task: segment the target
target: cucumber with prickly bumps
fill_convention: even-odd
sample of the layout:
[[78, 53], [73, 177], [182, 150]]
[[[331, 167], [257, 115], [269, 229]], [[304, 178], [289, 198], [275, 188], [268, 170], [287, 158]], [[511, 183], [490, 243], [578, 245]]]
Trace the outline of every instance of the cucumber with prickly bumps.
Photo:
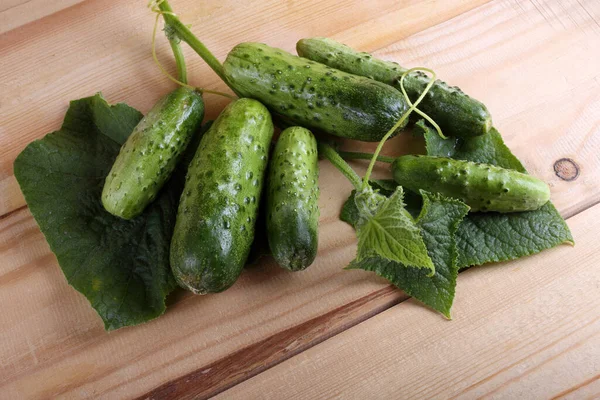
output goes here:
[[[430, 117], [441, 127], [444, 134], [449, 136], [470, 137], [486, 134], [492, 127], [491, 115], [484, 104], [461, 91], [458, 87], [453, 87], [437, 79], [418, 107]], [[313, 60], [350, 73], [368, 77], [393, 86], [400, 90], [399, 79], [406, 70], [396, 63], [377, 59], [368, 53], [358, 52], [347, 46], [328, 38], [310, 38], [300, 40], [297, 44], [297, 51], [300, 56]], [[424, 73], [417, 71], [408, 74], [404, 80], [404, 86], [409, 97], [414, 102], [419, 97], [429, 82], [429, 78]]]
[[440, 193], [446, 196], [460, 199], [470, 206], [472, 211], [481, 211], [514, 212], [536, 210], [545, 204], [550, 199], [550, 191], [548, 185], [539, 179], [524, 173], [491, 165], [441, 157], [408, 155], [397, 158], [392, 165], [393, 179], [402, 186], [416, 192], [423, 190]]
[[241, 96], [257, 99], [274, 111], [293, 123], [342, 137], [365, 141], [379, 141], [394, 125], [408, 108], [402, 94], [388, 85], [363, 77], [350, 74], [288, 53], [283, 50], [256, 43], [241, 43], [232, 49], [223, 65], [223, 71], [229, 85]]
[[116, 216], [126, 219], [134, 218], [142, 212], [148, 204], [152, 202], [161, 188], [171, 175], [185, 149], [201, 123], [204, 115], [204, 104], [200, 93], [191, 89], [180, 87], [162, 98], [137, 125], [122, 147], [106, 179], [101, 196], [102, 203], [106, 210]]
[[277, 142], [270, 162], [267, 185], [267, 231], [269, 246], [274, 257], [280, 266], [293, 271], [303, 270], [312, 264], [317, 254], [319, 209], [318, 204], [319, 189], [318, 184], [318, 164], [317, 143], [312, 133], [307, 129], [300, 127], [289, 127], [282, 132]]
[[197, 294], [203, 294], [223, 291], [232, 285], [241, 273], [249, 253], [253, 240], [262, 186], [267, 165], [269, 147], [273, 132], [273, 125], [268, 109], [256, 100], [244, 98], [230, 103], [204, 135], [188, 169], [185, 185], [180, 201], [171, 247], [170, 257], [173, 274], [181, 286]]

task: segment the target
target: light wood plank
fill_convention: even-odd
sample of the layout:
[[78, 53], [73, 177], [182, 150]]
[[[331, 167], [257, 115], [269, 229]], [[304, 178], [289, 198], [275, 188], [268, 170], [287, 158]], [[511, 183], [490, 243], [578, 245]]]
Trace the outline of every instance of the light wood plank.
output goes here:
[[[378, 52], [382, 57], [398, 61], [409, 66], [433, 66], [437, 74], [485, 103], [491, 111], [495, 125], [503, 135], [509, 147], [525, 164], [529, 171], [551, 185], [554, 202], [565, 216], [569, 216], [588, 207], [600, 199], [600, 158], [596, 155], [600, 144], [600, 34], [600, 1], [569, 0], [565, 1], [497, 1], [465, 15], [403, 40]], [[555, 163], [564, 158], [571, 159], [578, 167], [580, 173], [576, 183], [560, 179], [555, 172]]]
[[[12, 164], [19, 152], [30, 142], [59, 127], [70, 100], [88, 96], [100, 90], [112, 102], [124, 101], [144, 112], [174, 85], [160, 74], [150, 55], [150, 45], [154, 16], [145, 6], [145, 1], [89, 0], [35, 23], [0, 35], [0, 103], [2, 110], [0, 131], [0, 216], [25, 205], [13, 175]], [[261, 41], [293, 51], [297, 39], [313, 35], [333, 35], [338, 31], [342, 38], [361, 37], [361, 44], [370, 49], [380, 48], [399, 38], [425, 29], [488, 1], [484, 0], [411, 0], [407, 1], [379, 0], [366, 2], [305, 0], [289, 2], [270, 0], [252, 3], [235, 0], [212, 2], [198, 2], [190, 0], [175, 0], [172, 5], [184, 22], [190, 23], [219, 59], [224, 59], [230, 48], [241, 41]], [[186, 48], [191, 83], [201, 86], [226, 90], [225, 86], [196, 55]], [[207, 118], [214, 118], [227, 102], [222, 97], [207, 96]], [[168, 66], [172, 58], [167, 41], [161, 38], [156, 51]], [[358, 34], [367, 30], [371, 35]]]
[[54, 0], [50, 1], [44, 0], [3, 0], [0, 6], [0, 34], [17, 28], [30, 22], [38, 20], [84, 1], [85, 0]]
[[446, 321], [410, 299], [344, 332], [221, 394], [218, 399], [274, 399], [335, 398], [354, 399], [377, 398], [459, 398], [463, 399], [482, 398], [506, 399], [545, 398], [572, 393], [571, 398], [590, 398], [597, 394], [600, 365], [600, 270], [598, 266], [600, 206], [596, 206], [570, 219], [569, 223], [577, 242], [577, 248], [561, 247], [519, 261], [488, 267], [474, 268], [459, 275], [454, 321]]
[[[0, 386], [6, 395], [31, 397], [76, 396], [133, 396], [191, 372], [225, 364], [230, 354], [248, 349], [260, 350], [262, 341], [275, 338], [274, 352], [258, 352], [235, 372], [226, 376], [214, 375], [212, 384], [200, 387], [203, 394], [219, 390], [269, 365], [300, 350], [406, 297], [381, 281], [368, 276], [340, 271], [353, 255], [353, 234], [351, 228], [336, 220], [341, 203], [351, 187], [332, 168], [323, 168], [320, 181], [326, 189], [321, 198], [321, 243], [318, 263], [303, 274], [285, 274], [270, 263], [248, 272], [227, 294], [201, 298], [182, 294], [177, 295], [167, 315], [144, 326], [107, 334], [83, 297], [72, 290], [66, 283], [35, 224], [26, 210], [16, 211], [0, 222], [0, 298], [8, 310], [1, 315], [0, 334], [7, 339], [0, 346], [1, 371]], [[152, 16], [138, 5], [89, 1], [46, 20], [44, 27], [33, 24], [4, 35], [10, 45], [2, 49], [12, 63], [37, 53], [54, 60], [42, 71], [31, 66], [21, 75], [36, 74], [47, 83], [23, 82], [23, 97], [17, 96], [8, 112], [9, 117], [0, 136], [5, 181], [11, 179], [10, 164], [22, 145], [57, 125], [66, 105], [58, 100], [78, 97], [91, 93], [101, 76], [109, 90], [104, 93], [111, 101], [124, 100], [145, 111], [169, 87], [158, 73], [147, 53]], [[297, 37], [331, 33], [410, 6], [409, 16], [430, 7], [430, 3], [410, 2], [373, 2], [349, 7], [303, 2], [283, 5], [274, 1], [264, 3], [263, 11], [234, 2], [203, 4], [177, 2], [177, 10], [182, 18], [206, 30], [207, 41], [221, 43], [215, 49], [221, 58], [230, 46], [241, 40], [262, 40], [292, 48]], [[431, 17], [431, 25], [479, 2], [444, 2]], [[426, 26], [423, 20], [417, 28], [410, 20], [382, 28], [408, 31]], [[204, 65], [190, 57], [193, 77], [207, 71]], [[208, 114], [213, 117], [223, 104], [210, 98]], [[86, 38], [80, 42], [66, 41], [79, 33]], [[55, 29], [61, 23], [52, 40], [47, 40], [47, 31]], [[35, 114], [22, 106], [26, 103], [37, 107]], [[292, 333], [302, 331], [304, 340], [296, 340]], [[23, 292], [29, 293], [24, 302], [15, 302]], [[37, 129], [25, 138], [15, 134], [30, 131]], [[210, 85], [217, 82], [216, 77], [207, 74]], [[51, 51], [59, 51], [62, 57], [51, 58]], [[134, 28], [123, 25], [124, 15]], [[21, 40], [24, 30], [29, 35], [29, 41]], [[167, 57], [166, 45], [162, 44], [162, 56]], [[3, 70], [14, 83], [15, 75]], [[136, 26], [138, 22], [147, 28], [143, 32]], [[241, 21], [234, 26], [225, 22], [232, 20]], [[339, 7], [350, 11], [340, 14]], [[252, 31], [258, 26], [265, 31]]]
[[[155, 389], [151, 394], [206, 395], [226, 388], [406, 298], [371, 274], [339, 270], [354, 256], [353, 231], [336, 217], [350, 186], [327, 163], [322, 163], [321, 240], [317, 265], [299, 275], [282, 272], [270, 262], [244, 273], [240, 281], [225, 294], [205, 297], [177, 294], [166, 316], [143, 326], [106, 334], [84, 298], [69, 288], [27, 210], [20, 210], [0, 220], [0, 302], [5, 306], [0, 318], [0, 373], [0, 387], [7, 396], [48, 397], [131, 397]], [[136, 4], [89, 1], [44, 20], [44, 27], [31, 24], [1, 36], [12, 38], [13, 50], [0, 44], [0, 56], [13, 62], [37, 50], [46, 68], [25, 67], [22, 76], [36, 75], [19, 90], [0, 131], [0, 183], [12, 176], [12, 160], [27, 142], [58, 126], [68, 100], [93, 93], [101, 82], [110, 101], [124, 100], [144, 111], [170, 87], [157, 72], [142, 44], [148, 44], [152, 18]], [[415, 19], [427, 26], [420, 18], [445, 3], [447, 16], [466, 5], [462, 2], [421, 2], [411, 2], [320, 4], [309, 2], [264, 2], [264, 13], [236, 2], [204, 3], [178, 1], [173, 4], [184, 20], [194, 24], [221, 58], [233, 44], [243, 40], [259, 40], [291, 49], [299, 36], [329, 35], [370, 50], [387, 45], [394, 32], [409, 32]], [[447, 59], [453, 60], [455, 48], [472, 46], [507, 66], [513, 62], [513, 52], [528, 44], [513, 35], [515, 31], [525, 30], [538, 11], [526, 8], [519, 12], [511, 2], [498, 2], [469, 13], [407, 40], [431, 35], [454, 38], [442, 47], [428, 38], [408, 53], [402, 41], [377, 53], [383, 55], [401, 50], [397, 57], [413, 54], [407, 63], [418, 63], [419, 54], [439, 54], [439, 58], [428, 56], [427, 65], [443, 68]], [[484, 83], [504, 70], [471, 68], [469, 58], [461, 57], [439, 74], [448, 80], [466, 87], [469, 92], [487, 102], [493, 98]], [[569, 198], [581, 208], [590, 204], [596, 193], [579, 190], [584, 178], [593, 179], [594, 170], [587, 167], [587, 160], [581, 178], [553, 190], [553, 199]], [[528, 39], [543, 41], [543, 51], [556, 56], [581, 58], [579, 51], [555, 41], [547, 42], [540, 32]], [[513, 149], [527, 146], [529, 131], [511, 135], [502, 121], [512, 116], [508, 113], [496, 119]], [[208, 86], [223, 87], [199, 60], [191, 62], [193, 80], [201, 80]], [[598, 135], [597, 128], [589, 132], [578, 130], [571, 132], [573, 143], [595, 145]], [[567, 35], [575, 35], [583, 46], [593, 47], [599, 35], [573, 27]], [[388, 146], [406, 152], [418, 145], [401, 136]], [[497, 40], [514, 44], [500, 53], [490, 43], [489, 35], [501, 35]], [[546, 167], [539, 161], [519, 152], [536, 175]], [[211, 96], [208, 114], [214, 117], [224, 102]], [[596, 114], [578, 98], [584, 120], [594, 120]], [[53, 63], [43, 46], [65, 55]], [[474, 26], [493, 24], [495, 30], [472, 32]], [[86, 37], [75, 44], [66, 40], [77, 32]], [[395, 23], [381, 23], [389, 13], [399, 20]], [[546, 108], [542, 118], [551, 118], [557, 110]], [[562, 213], [576, 212], [563, 200]], [[18, 41], [24, 30], [31, 35], [30, 41]], [[547, 84], [527, 89], [545, 93]], [[168, 58], [167, 45], [161, 43], [161, 56]], [[560, 99], [564, 92], [550, 93], [548, 99]], [[135, 30], [124, 25], [123, 18], [136, 27], [146, 27]], [[550, 152], [551, 143], [535, 143]], [[4, 116], [7, 98], [0, 97]], [[575, 199], [569, 193], [572, 189], [582, 194]], [[54, 41], [45, 40], [50, 31], [55, 37]], [[539, 21], [532, 30], [549, 22]], [[53, 31], [59, 22], [62, 30]], [[432, 21], [442, 14], [430, 15]], [[532, 65], [524, 64], [532, 74]]]
[[[321, 199], [321, 238], [318, 260], [309, 270], [297, 274], [287, 273], [268, 260], [260, 266], [248, 269], [236, 284], [224, 294], [197, 297], [180, 291], [174, 297], [168, 312], [158, 319], [139, 327], [104, 333], [101, 322], [84, 298], [68, 285], [27, 209], [19, 211], [0, 221], [0, 302], [4, 305], [0, 320], [0, 389], [9, 397], [89, 396], [93, 393], [107, 397], [140, 395], [157, 386], [198, 369], [202, 371], [231, 354], [287, 330], [291, 332], [281, 338], [282, 347], [275, 352], [274, 358], [279, 359], [305, 347], [311, 342], [324, 338], [355, 320], [364, 318], [405, 298], [402, 293], [389, 289], [386, 283], [367, 274], [343, 271], [340, 267], [347, 264], [354, 254], [353, 229], [336, 219], [341, 205], [338, 199], [330, 195], [331, 190], [347, 193], [351, 188], [333, 171], [324, 171], [320, 184], [327, 188]], [[244, 375], [265, 363], [271, 349], [258, 345], [252, 362], [239, 366], [238, 374]], [[343, 317], [335, 324], [327, 319], [311, 321], [335, 310]], [[209, 392], [229, 381], [212, 379], [210, 388], [196, 384], [196, 389]], [[300, 341], [292, 332], [304, 322], [305, 327], [297, 328], [307, 334]], [[363, 304], [346, 306], [364, 297]]]

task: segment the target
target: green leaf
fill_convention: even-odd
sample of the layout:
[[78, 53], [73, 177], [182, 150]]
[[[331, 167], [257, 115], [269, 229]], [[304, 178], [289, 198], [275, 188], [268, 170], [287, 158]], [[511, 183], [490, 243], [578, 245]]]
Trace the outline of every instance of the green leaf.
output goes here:
[[524, 256], [534, 254], [563, 243], [574, 243], [568, 227], [555, 208], [550, 202], [538, 210], [527, 212], [506, 214], [496, 213], [474, 213], [469, 215], [461, 225], [457, 233], [457, 246], [459, 250], [459, 258], [458, 262], [461, 269], [466, 267], [488, 263], [515, 259]]
[[17, 158], [14, 164], [15, 174], [32, 214], [57, 258], [60, 266], [69, 283], [86, 297], [101, 317], [107, 330], [138, 324], [159, 316], [165, 311], [165, 296], [176, 287], [169, 265], [169, 244], [175, 220], [176, 207], [181, 188], [178, 178], [168, 183], [155, 202], [138, 218], [128, 221], [113, 216], [104, 210], [100, 198], [105, 178], [122, 144], [142, 117], [138, 111], [124, 104], [110, 106], [99, 93], [94, 96], [72, 101], [60, 130], [47, 135], [42, 139], [29, 144]]
[[356, 229], [360, 217], [358, 209], [355, 202], [356, 190], [353, 190], [343, 206], [339, 218], [341, 220], [351, 225]]
[[399, 185], [392, 179], [380, 179], [376, 180], [374, 179], [369, 181], [372, 188], [387, 197], [391, 196]]
[[459, 225], [470, 208], [459, 200], [448, 198], [438, 194], [433, 194], [422, 191], [423, 207], [416, 224], [421, 230], [422, 236], [429, 255], [435, 265], [435, 274], [429, 278], [426, 270], [409, 267], [392, 261], [387, 261], [377, 257], [372, 257], [351, 263], [348, 269], [361, 269], [374, 272], [392, 283], [420, 301], [450, 318], [450, 310], [454, 299], [458, 267], [456, 262], [457, 254], [455, 242], [455, 233]]
[[[459, 252], [458, 264], [460, 268], [492, 262], [510, 260], [536, 253], [563, 243], [573, 243], [573, 238], [568, 227], [554, 206], [549, 202], [538, 210], [526, 212], [505, 214], [499, 213], [471, 213], [464, 220], [457, 232], [457, 245]], [[519, 171], [526, 172], [525, 168], [504, 143], [500, 134], [495, 128], [486, 135], [465, 139], [452, 138], [447, 140], [442, 139], [421, 120], [416, 126], [416, 130], [422, 130], [425, 137], [428, 154], [491, 164]]]
[[[343, 206], [340, 215], [341, 220], [350, 224], [356, 229], [360, 217], [358, 209], [355, 202], [356, 190], [353, 190]], [[417, 218], [421, 210], [422, 204], [421, 205], [422, 199], [420, 195], [410, 192], [405, 192], [404, 197], [405, 209], [410, 213], [413, 218]], [[387, 197], [391, 196], [399, 185], [393, 179], [387, 179], [385, 180], [370, 180], [369, 182], [372, 188], [379, 193]]]
[[[390, 261], [395, 261], [408, 266], [428, 269], [431, 276], [436, 270], [428, 254], [420, 230], [411, 216], [404, 208], [402, 187], [397, 187], [394, 193], [388, 199], [381, 195], [383, 199], [372, 216], [364, 217], [364, 212], [359, 213], [364, 222], [360, 222], [357, 229], [358, 245], [356, 261], [361, 261], [367, 258], [375, 256]], [[364, 209], [358, 203], [357, 205], [359, 210]], [[356, 203], [359, 199], [359, 195], [356, 195]]]
[[[488, 134], [476, 137], [466, 139], [458, 138], [441, 139], [434, 129], [430, 128], [422, 119], [415, 126], [415, 130], [423, 130], [428, 155], [440, 156], [463, 160], [467, 160], [496, 165], [501, 167], [515, 170], [526, 173], [526, 171], [522, 164], [505, 144], [499, 132], [493, 127]], [[432, 134], [436, 132], [437, 138]]]
[[[353, 190], [343, 206], [340, 216], [341, 220], [350, 224], [356, 229], [360, 219], [360, 213], [356, 204], [356, 190]], [[388, 197], [392, 195], [398, 185], [394, 180], [369, 180], [369, 183], [373, 191]]]

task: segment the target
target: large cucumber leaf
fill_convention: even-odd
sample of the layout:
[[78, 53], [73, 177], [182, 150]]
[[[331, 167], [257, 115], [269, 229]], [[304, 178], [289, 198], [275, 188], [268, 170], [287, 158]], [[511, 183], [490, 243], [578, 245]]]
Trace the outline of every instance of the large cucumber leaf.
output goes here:
[[[536, 253], [563, 243], [572, 243], [573, 239], [565, 222], [552, 204], [548, 203], [538, 210], [519, 213], [470, 213], [465, 216], [467, 207], [461, 202], [422, 192], [423, 205], [419, 205], [418, 196], [408, 191], [405, 196], [406, 210], [414, 215], [421, 210], [417, 221], [429, 254], [435, 265], [435, 276], [427, 277], [423, 271], [374, 256], [361, 261], [355, 261], [347, 268], [362, 269], [375, 272], [420, 301], [449, 317], [450, 308], [453, 300], [458, 269], [490, 262], [509, 260]], [[414, 129], [425, 136], [428, 154], [487, 163], [526, 172], [522, 164], [505, 145], [500, 134], [494, 129], [487, 135], [470, 139], [442, 139], [421, 120]], [[356, 227], [361, 215], [354, 201], [357, 193], [353, 192], [343, 207], [340, 218]], [[383, 195], [390, 196], [398, 186], [392, 181], [371, 181], [371, 186]]]
[[[570, 230], [552, 203], [549, 202], [538, 210], [518, 213], [471, 213], [464, 220], [457, 232], [457, 245], [459, 252], [459, 267], [464, 268], [485, 263], [510, 260], [536, 253], [563, 243], [574, 243]], [[416, 124], [415, 130], [424, 134], [428, 154], [496, 165], [505, 168], [526, 172], [522, 164], [505, 145], [499, 132], [494, 128], [486, 135], [467, 139], [453, 138], [445, 140], [440, 138], [434, 130], [426, 125], [422, 120]]]
[[115, 217], [104, 210], [100, 198], [105, 178], [115, 159], [122, 144], [142, 117], [138, 111], [124, 104], [109, 105], [99, 93], [94, 96], [72, 101], [64, 119], [61, 129], [29, 144], [17, 158], [14, 164], [14, 172], [31, 212], [55, 255], [61, 268], [69, 283], [86, 297], [102, 319], [107, 330], [143, 323], [162, 314], [165, 310], [165, 296], [176, 287], [169, 265], [169, 247], [182, 180], [174, 179], [166, 185], [156, 200], [136, 219], [128, 221]]
[[[426, 269], [413, 268], [396, 262], [385, 260], [379, 257], [371, 257], [360, 261], [354, 260], [347, 269], [361, 269], [374, 272], [430, 307], [440, 312], [449, 318], [451, 308], [455, 294], [456, 280], [458, 272], [458, 265], [456, 264], [457, 254], [455, 242], [455, 232], [469, 209], [463, 202], [436, 194], [421, 192], [423, 199], [423, 206], [416, 223], [419, 228], [428, 253], [435, 266], [435, 274], [431, 277]], [[349, 217], [349, 221], [355, 221], [354, 217]], [[346, 212], [350, 212], [350, 208], [346, 208]]]

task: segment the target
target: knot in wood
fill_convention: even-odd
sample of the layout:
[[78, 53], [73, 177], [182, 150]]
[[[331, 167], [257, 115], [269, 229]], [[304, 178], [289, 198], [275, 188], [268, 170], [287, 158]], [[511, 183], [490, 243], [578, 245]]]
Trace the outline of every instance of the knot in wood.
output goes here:
[[556, 175], [561, 179], [565, 181], [572, 181], [578, 178], [579, 174], [579, 167], [572, 159], [568, 158], [564, 158], [557, 160], [554, 164], [554, 170]]

